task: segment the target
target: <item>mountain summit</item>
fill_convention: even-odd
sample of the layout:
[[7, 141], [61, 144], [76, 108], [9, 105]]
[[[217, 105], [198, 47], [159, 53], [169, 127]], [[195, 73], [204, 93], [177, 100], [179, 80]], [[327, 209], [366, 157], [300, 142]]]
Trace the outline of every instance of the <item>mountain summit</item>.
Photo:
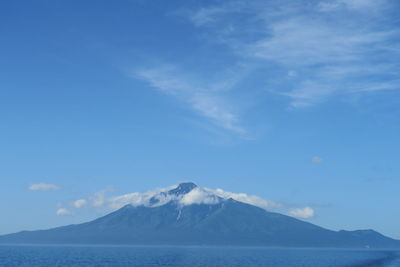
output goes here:
[[175, 187], [142, 196], [125, 196], [130, 202], [114, 212], [90, 222], [38, 231], [25, 231], [8, 235], [0, 236], [0, 243], [63, 244], [126, 244], [149, 245], [220, 245], [243, 246], [319, 247], [352, 247], [365, 248], [400, 247], [400, 241], [389, 238], [371, 230], [347, 231], [333, 231], [281, 214], [267, 211], [259, 207], [233, 199], [208, 189], [202, 188], [191, 182], [185, 182]]
[[179, 184], [176, 188], [169, 191], [167, 192], [170, 194], [179, 195], [186, 194], [193, 190], [193, 189], [198, 187], [197, 185], [191, 182], [187, 182]]

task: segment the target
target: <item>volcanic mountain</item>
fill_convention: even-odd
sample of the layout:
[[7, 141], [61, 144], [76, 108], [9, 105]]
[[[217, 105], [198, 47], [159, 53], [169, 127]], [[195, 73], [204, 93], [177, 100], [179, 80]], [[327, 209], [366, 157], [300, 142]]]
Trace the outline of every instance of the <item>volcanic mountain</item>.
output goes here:
[[0, 243], [59, 244], [125, 244], [148, 245], [214, 245], [247, 246], [311, 247], [327, 247], [384, 248], [400, 247], [400, 241], [386, 237], [372, 230], [344, 231], [332, 231], [298, 219], [278, 213], [270, 212], [258, 207], [229, 198], [225, 198], [199, 187], [192, 183], [181, 183], [175, 188], [160, 192], [148, 198], [145, 203], [126, 205], [107, 215], [86, 223], [65, 226], [47, 230], [27, 231], [0, 236]]

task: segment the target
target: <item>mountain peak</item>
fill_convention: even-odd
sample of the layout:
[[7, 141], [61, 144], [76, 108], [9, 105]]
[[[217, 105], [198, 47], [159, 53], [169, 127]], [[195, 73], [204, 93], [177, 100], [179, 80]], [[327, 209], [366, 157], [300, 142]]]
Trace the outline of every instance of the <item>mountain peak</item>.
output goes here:
[[130, 204], [102, 217], [87, 223], [66, 226], [47, 230], [24, 232], [0, 236], [0, 244], [26, 243], [37, 244], [117, 244], [152, 245], [199, 245], [297, 247], [309, 247], [400, 248], [400, 242], [382, 235], [372, 230], [342, 231], [338, 232], [325, 229], [315, 225], [282, 214], [269, 212], [259, 207], [242, 201], [247, 195], [230, 193], [225, 191], [202, 188], [191, 182], [185, 182], [172, 187], [164, 188], [144, 193], [135, 193], [122, 196]]
[[176, 188], [169, 191], [167, 192], [170, 194], [178, 195], [185, 194], [189, 193], [191, 191], [195, 188], [198, 187], [197, 185], [191, 182], [183, 182], [185, 183], [180, 183]]

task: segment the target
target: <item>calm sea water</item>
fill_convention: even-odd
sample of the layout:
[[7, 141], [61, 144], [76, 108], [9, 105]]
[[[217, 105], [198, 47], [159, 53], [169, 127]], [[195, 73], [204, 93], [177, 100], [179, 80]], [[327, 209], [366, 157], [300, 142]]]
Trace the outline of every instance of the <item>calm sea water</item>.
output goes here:
[[298, 267], [343, 266], [400, 266], [400, 252], [385, 250], [378, 251], [370, 250], [340, 250], [318, 249], [281, 249], [259, 248], [226, 248], [204, 247], [144, 247], [122, 246], [0, 246], [0, 266], [25, 266], [30, 267], [43, 266], [75, 266], [79, 267], [104, 266], [138, 266], [151, 267], [167, 266], [176, 267], [214, 267], [218, 266], [229, 267], [246, 267], [269, 266], [274, 267], [279, 266], [288, 267], [294, 266]]

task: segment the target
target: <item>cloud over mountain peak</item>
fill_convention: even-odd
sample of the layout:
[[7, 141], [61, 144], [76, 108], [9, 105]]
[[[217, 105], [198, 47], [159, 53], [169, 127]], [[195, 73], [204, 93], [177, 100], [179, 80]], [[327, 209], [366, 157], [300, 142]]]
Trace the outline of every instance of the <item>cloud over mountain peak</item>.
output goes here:
[[[180, 184], [145, 192], [136, 192], [120, 195], [107, 197], [104, 191], [99, 192], [88, 198], [78, 200], [72, 203], [72, 207], [78, 209], [84, 206], [91, 206], [97, 208], [109, 210], [116, 210], [124, 206], [129, 205], [136, 207], [140, 206], [149, 207], [159, 207], [172, 202], [179, 207], [181, 207], [198, 204], [215, 205], [231, 199], [270, 211], [279, 211], [295, 217], [304, 218], [308, 218], [313, 217], [314, 211], [311, 207], [307, 207], [307, 216], [304, 216], [305, 213], [293, 212], [293, 208], [280, 203], [264, 199], [254, 195], [249, 195], [245, 193], [235, 193], [219, 189], [212, 189], [198, 186], [194, 183], [190, 182], [185, 182]], [[77, 205], [78, 201], [79, 204], [84, 202], [84, 205]]]

